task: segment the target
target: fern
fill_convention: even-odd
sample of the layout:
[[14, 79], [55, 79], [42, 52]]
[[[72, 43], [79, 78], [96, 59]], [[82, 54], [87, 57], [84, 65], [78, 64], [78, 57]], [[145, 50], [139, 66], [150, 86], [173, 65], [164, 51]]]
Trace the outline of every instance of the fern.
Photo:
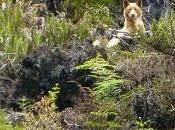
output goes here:
[[58, 83], [57, 84], [56, 83], [50, 91], [48, 91], [49, 96], [48, 94], [48, 99], [53, 107], [56, 108], [57, 108], [56, 104], [55, 103], [60, 92], [60, 87]]
[[83, 64], [76, 67], [77, 71], [82, 71], [89, 72], [89, 76], [90, 76], [96, 79], [94, 84], [93, 85], [93, 90], [91, 94], [93, 98], [94, 97], [95, 97], [97, 105], [95, 109], [94, 110], [90, 112], [90, 116], [86, 125], [87, 125], [88, 129], [99, 129], [103, 130], [108, 129], [119, 129], [122, 127], [126, 128], [125, 127], [123, 121], [124, 119], [129, 120], [134, 120], [132, 114], [132, 109], [130, 104], [132, 103], [132, 97], [133, 93], [139, 93], [145, 91], [145, 89], [141, 86], [139, 86], [125, 92], [122, 91], [121, 86], [130, 84], [130, 81], [122, 78], [120, 75], [114, 72], [114, 66], [105, 60], [103, 58], [99, 53], [97, 56], [87, 61]]
[[94, 84], [94, 88], [92, 94], [92, 96], [94, 96], [99, 100], [107, 98], [113, 98], [118, 95], [119, 95], [121, 91], [120, 87], [124, 82], [125, 84], [126, 80], [121, 78], [120, 76], [115, 73], [114, 72], [114, 66], [109, 64], [108, 62], [104, 60], [100, 54], [99, 53], [96, 57], [91, 59], [87, 61], [83, 64], [76, 67], [77, 70], [90, 70], [90, 72], [89, 76], [90, 76], [96, 79], [95, 83]]

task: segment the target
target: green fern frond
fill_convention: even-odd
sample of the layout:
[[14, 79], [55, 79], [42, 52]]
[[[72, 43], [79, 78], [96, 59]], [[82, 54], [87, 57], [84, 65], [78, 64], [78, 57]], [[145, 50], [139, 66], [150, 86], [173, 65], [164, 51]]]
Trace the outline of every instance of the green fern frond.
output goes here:
[[121, 78], [121, 77], [114, 72], [114, 66], [109, 64], [110, 63], [103, 59], [103, 58], [99, 53], [97, 56], [87, 61], [83, 64], [76, 67], [77, 70], [90, 70], [90, 72], [89, 76], [95, 78], [96, 80], [95, 84], [94, 82], [94, 87], [93, 91], [91, 95], [94, 96], [98, 99], [103, 99], [111, 97], [115, 98], [115, 96], [119, 94], [121, 92], [120, 87], [120, 86], [126, 82], [126, 80]]

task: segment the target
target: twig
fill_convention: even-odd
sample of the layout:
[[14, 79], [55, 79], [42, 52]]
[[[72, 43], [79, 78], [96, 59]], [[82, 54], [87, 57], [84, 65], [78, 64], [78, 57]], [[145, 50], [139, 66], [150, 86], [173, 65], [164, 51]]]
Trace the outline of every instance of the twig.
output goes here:
[[1, 50], [0, 52], [0, 56], [9, 55], [15, 55], [15, 53], [3, 53]]
[[125, 31], [120, 30], [116, 30], [116, 32], [121, 33], [127, 34], [130, 35], [130, 33]]
[[119, 39], [126, 39], [130, 40], [134, 38], [130, 36], [120, 36]]
[[0, 66], [0, 70], [4, 69], [5, 68], [7, 64], [3, 64], [1, 68]]
[[79, 125], [75, 123], [71, 124], [73, 123], [70, 123], [65, 119], [63, 120], [65, 124], [69, 127], [73, 127], [80, 128], [80, 125]]
[[123, 43], [128, 46], [130, 45], [121, 38], [120, 39], [122, 42]]
[[2, 76], [0, 76], [0, 80], [4, 80], [9, 81], [13, 83], [15, 83], [15, 81], [10, 78]]

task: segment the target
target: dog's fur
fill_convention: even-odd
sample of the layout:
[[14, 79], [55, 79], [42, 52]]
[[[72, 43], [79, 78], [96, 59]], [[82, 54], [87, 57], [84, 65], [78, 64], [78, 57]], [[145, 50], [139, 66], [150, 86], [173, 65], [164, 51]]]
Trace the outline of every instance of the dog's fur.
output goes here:
[[144, 33], [145, 31], [144, 22], [143, 24], [142, 17], [142, 2], [141, 0], [137, 0], [137, 2], [135, 3], [130, 3], [128, 0], [124, 0], [123, 3], [124, 12], [123, 13], [125, 19], [124, 24], [124, 26], [122, 30], [123, 31], [130, 32], [128, 33], [135, 32], [139, 32]]

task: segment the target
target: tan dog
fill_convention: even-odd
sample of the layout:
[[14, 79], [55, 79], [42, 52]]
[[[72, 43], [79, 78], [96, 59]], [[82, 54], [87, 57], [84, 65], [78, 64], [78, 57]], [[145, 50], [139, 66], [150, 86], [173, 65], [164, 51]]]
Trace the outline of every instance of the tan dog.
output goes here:
[[124, 23], [124, 27], [120, 30], [119, 30], [117, 34], [117, 38], [114, 38], [109, 41], [106, 47], [106, 48], [110, 48], [119, 44], [120, 42], [120, 38], [125, 38], [123, 37], [131, 38], [133, 38], [128, 35], [128, 34], [133, 33], [144, 33], [145, 31], [144, 22], [143, 24], [142, 17], [142, 2], [141, 0], [137, 0], [137, 2], [135, 3], [131, 3], [127, 0], [124, 0], [123, 3], [124, 12], [123, 13], [125, 19]]
[[142, 0], [137, 0], [137, 2], [135, 3], [131, 3], [127, 0], [124, 0], [123, 3], [124, 12], [123, 13], [125, 19], [124, 23], [124, 27], [123, 27], [122, 31], [125, 31], [130, 33], [133, 32], [137, 32], [144, 33], [145, 31], [144, 22], [143, 24], [142, 17]]

